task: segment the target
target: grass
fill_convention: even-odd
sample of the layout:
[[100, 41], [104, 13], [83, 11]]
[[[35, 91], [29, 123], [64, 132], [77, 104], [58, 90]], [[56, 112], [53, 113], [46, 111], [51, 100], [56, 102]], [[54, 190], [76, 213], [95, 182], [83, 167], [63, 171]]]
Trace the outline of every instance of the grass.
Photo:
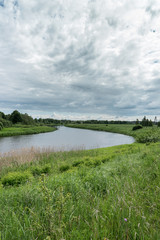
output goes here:
[[54, 131], [57, 129], [53, 127], [43, 126], [22, 126], [22, 125], [20, 126], [11, 127], [7, 128], [3, 128], [0, 132], [0, 137], [6, 137], [11, 136], [22, 135], [35, 134]]
[[[6, 164], [1, 168], [0, 207], [0, 239], [7, 240], [34, 239], [45, 240], [49, 239], [56, 240], [102, 240], [106, 239], [113, 240], [160, 240], [160, 143], [155, 143], [145, 144], [135, 143], [130, 145], [124, 145], [107, 148], [99, 149], [64, 152], [53, 152], [47, 151], [43, 153], [35, 152], [32, 162], [29, 156], [23, 160], [23, 156], [15, 155], [14, 161], [10, 161], [6, 160]], [[23, 180], [21, 184], [10, 185], [6, 186], [2, 181], [9, 176], [21, 177], [28, 173], [27, 184]], [[5, 157], [0, 159], [5, 163]], [[45, 172], [44, 169], [50, 169]]]
[[135, 131], [132, 130], [135, 125], [131, 124], [107, 124], [109, 125], [103, 124], [69, 124], [66, 126], [71, 127], [78, 128], [95, 130], [99, 131], [103, 131], [110, 132], [119, 133], [132, 136], [133, 137], [134, 137], [137, 142], [141, 143], [145, 143], [156, 142], [160, 141], [160, 127], [155, 126], [155, 125], [152, 127], [144, 127]]

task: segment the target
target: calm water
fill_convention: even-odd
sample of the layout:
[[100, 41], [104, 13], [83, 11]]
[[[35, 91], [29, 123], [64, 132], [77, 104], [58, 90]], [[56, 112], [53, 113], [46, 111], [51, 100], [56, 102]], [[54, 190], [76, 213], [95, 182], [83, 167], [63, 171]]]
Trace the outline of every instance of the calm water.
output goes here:
[[56, 150], [60, 150], [83, 149], [89, 149], [106, 147], [123, 144], [129, 144], [134, 142], [133, 138], [125, 135], [105, 132], [96, 131], [80, 129], [63, 127], [58, 127], [60, 128], [56, 131], [47, 133], [28, 135], [9, 137], [0, 138], [0, 153], [5, 153], [10, 151], [24, 148], [37, 147], [46, 148], [50, 147], [55, 149]]

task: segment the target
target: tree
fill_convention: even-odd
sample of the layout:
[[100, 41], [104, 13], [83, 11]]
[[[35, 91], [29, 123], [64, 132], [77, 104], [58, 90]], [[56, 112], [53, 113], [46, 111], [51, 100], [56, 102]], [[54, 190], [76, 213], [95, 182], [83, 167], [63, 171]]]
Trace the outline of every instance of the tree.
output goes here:
[[30, 116], [26, 113], [25, 114], [21, 114], [22, 122], [22, 123], [27, 125], [31, 125], [35, 124], [35, 123], [32, 117]]
[[153, 126], [153, 125], [152, 121], [147, 119], [145, 115], [141, 122], [141, 125], [144, 126]]
[[11, 120], [13, 124], [20, 122], [22, 122], [22, 118], [20, 112], [19, 112], [16, 110], [11, 113], [10, 120]]
[[155, 116], [154, 120], [155, 126], [157, 123], [157, 116]]
[[6, 119], [6, 117], [4, 113], [2, 112], [0, 112], [0, 118]]

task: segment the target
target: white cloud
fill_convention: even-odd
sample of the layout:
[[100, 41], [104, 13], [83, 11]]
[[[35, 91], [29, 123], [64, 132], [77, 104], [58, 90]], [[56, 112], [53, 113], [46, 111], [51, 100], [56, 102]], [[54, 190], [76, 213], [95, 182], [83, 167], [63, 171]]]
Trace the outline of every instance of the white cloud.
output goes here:
[[159, 86], [160, 70], [160, 49], [159, 45], [160, 31], [159, 25], [160, 19], [160, 6], [159, 1], [139, 0], [130, 1], [124, 0], [87, 0], [77, 1], [69, 0], [63, 1], [53, 0], [44, 1], [9, 0], [0, 5], [0, 30], [1, 34], [0, 43], [0, 81], [1, 85], [0, 92], [0, 108], [13, 110], [18, 105], [20, 111], [29, 111], [36, 115], [40, 110], [46, 112], [47, 116], [52, 115], [53, 111], [60, 116], [64, 115], [72, 118], [76, 116], [83, 117], [95, 116], [96, 118], [104, 116], [127, 116], [137, 116], [142, 114], [158, 115], [159, 111], [159, 96], [157, 86]]

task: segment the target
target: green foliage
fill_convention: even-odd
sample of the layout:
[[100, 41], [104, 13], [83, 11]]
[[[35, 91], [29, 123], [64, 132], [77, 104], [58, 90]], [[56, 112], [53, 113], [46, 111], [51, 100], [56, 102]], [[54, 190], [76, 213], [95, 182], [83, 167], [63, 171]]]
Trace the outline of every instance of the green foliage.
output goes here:
[[64, 172], [69, 170], [70, 169], [70, 165], [66, 164], [61, 166], [60, 165], [60, 169], [59, 167], [60, 172]]
[[90, 159], [86, 161], [85, 162], [85, 166], [94, 167], [101, 165], [101, 161], [97, 159], [91, 159], [93, 160]]
[[21, 114], [22, 122], [23, 124], [30, 125], [34, 125], [35, 123], [32, 117], [30, 116], [26, 113], [25, 114]]
[[3, 127], [11, 127], [12, 126], [12, 122], [8, 120], [1, 118], [0, 117], [0, 121], [3, 125]]
[[22, 118], [20, 112], [19, 112], [16, 110], [12, 112], [10, 118], [10, 122], [11, 120], [13, 124], [17, 123], [22, 122]]
[[23, 183], [27, 182], [32, 176], [31, 173], [30, 173], [26, 171], [27, 172], [11, 172], [4, 176], [1, 180], [1, 181], [3, 185], [3, 186], [7, 186], [11, 185], [12, 186], [16, 185], [16, 186]]
[[74, 161], [72, 164], [73, 167], [76, 167], [84, 163], [84, 161], [82, 160], [76, 160], [78, 161]]
[[4, 113], [2, 112], [0, 112], [0, 118], [6, 119], [6, 117]]
[[47, 164], [46, 165], [40, 166], [35, 166], [31, 168], [31, 171], [34, 176], [44, 174], [50, 173], [51, 169], [51, 165]]
[[144, 126], [153, 126], [153, 125], [152, 121], [147, 119], [145, 115], [141, 122], [141, 125]]
[[141, 125], [137, 125], [133, 127], [132, 130], [134, 131], [142, 128], [142, 126]]
[[0, 130], [4, 129], [3, 128], [3, 124], [4, 123], [0, 122]]

